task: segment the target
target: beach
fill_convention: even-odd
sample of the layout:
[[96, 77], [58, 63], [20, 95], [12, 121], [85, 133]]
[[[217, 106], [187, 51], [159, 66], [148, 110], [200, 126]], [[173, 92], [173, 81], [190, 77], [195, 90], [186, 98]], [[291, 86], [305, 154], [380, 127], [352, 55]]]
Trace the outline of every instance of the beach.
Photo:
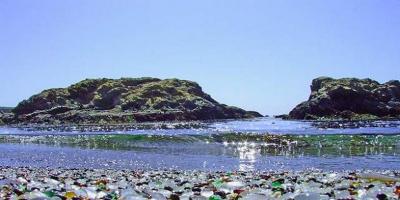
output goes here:
[[333, 171], [325, 172], [318, 170], [290, 171], [256, 171], [252, 172], [230, 171], [220, 172], [189, 170], [122, 170], [100, 169], [62, 169], [14, 168], [2, 167], [0, 171], [0, 182], [2, 186], [0, 192], [0, 199], [121, 199], [125, 200], [132, 199], [170, 199], [174, 200], [181, 199], [203, 200], [234, 199], [246, 199], [250, 200], [267, 199], [398, 199], [400, 195], [400, 185], [398, 176], [400, 172], [391, 170], [379, 171], [343, 171], [339, 172]]
[[340, 126], [344, 128], [321, 128], [320, 122], [291, 121], [269, 118], [261, 118], [252, 120], [232, 120], [208, 122], [174, 123], [156, 123], [131, 125], [37, 126], [0, 127], [0, 199], [190, 199], [194, 200], [245, 199], [398, 199], [400, 192], [399, 172], [400, 154], [398, 121], [380, 121], [348, 126], [343, 122], [332, 122], [333, 126]]

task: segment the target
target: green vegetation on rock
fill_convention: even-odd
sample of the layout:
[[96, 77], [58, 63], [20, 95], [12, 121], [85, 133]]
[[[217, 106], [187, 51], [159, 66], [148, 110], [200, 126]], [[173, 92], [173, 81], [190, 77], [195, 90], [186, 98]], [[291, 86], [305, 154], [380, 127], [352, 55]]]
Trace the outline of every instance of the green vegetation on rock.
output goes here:
[[125, 123], [151, 121], [192, 120], [227, 119], [260, 117], [261, 115], [256, 112], [249, 112], [242, 109], [221, 104], [216, 101], [209, 95], [203, 92], [201, 87], [197, 83], [189, 81], [176, 79], [168, 79], [162, 80], [154, 78], [122, 78], [120, 79], [86, 79], [67, 88], [59, 88], [46, 90], [23, 101], [12, 111], [16, 114], [14, 122], [37, 123], [49, 123], [53, 124], [62, 123]]

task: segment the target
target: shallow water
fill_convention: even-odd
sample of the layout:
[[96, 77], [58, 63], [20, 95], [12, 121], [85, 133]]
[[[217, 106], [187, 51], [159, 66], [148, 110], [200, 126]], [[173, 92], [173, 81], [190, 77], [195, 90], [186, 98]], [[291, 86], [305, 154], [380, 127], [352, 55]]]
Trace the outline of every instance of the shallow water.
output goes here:
[[[95, 126], [91, 125], [71, 126], [49, 126], [21, 127], [17, 128], [7, 127], [0, 127], [0, 135], [41, 135], [45, 134], [58, 135], [91, 134], [144, 134], [167, 135], [201, 135], [238, 132], [239, 133], [259, 133], [264, 134], [266, 133], [280, 135], [288, 134], [293, 135], [307, 135], [334, 134], [400, 134], [400, 121], [377, 121], [366, 123], [361, 123], [362, 127], [350, 128], [320, 128], [319, 125], [324, 123], [305, 121], [294, 121], [271, 118], [258, 118], [249, 120], [230, 120], [211, 122], [202, 122], [152, 123], [147, 123], [127, 125], [111, 125]], [[346, 127], [346, 123], [338, 123], [331, 123], [335, 124], [339, 127]]]
[[310, 122], [292, 121], [285, 121], [267, 118], [252, 120], [208, 122], [201, 122], [193, 127], [175, 123], [159, 125], [151, 124], [145, 128], [110, 128], [98, 127], [94, 129], [78, 127], [58, 129], [54, 127], [28, 128], [21, 129], [13, 128], [0, 128], [0, 166], [64, 167], [69, 168], [105, 168], [128, 169], [167, 168], [213, 170], [301, 170], [311, 168], [327, 170], [362, 169], [400, 169], [400, 131], [399, 122], [375, 122], [368, 127], [360, 128], [323, 129]]

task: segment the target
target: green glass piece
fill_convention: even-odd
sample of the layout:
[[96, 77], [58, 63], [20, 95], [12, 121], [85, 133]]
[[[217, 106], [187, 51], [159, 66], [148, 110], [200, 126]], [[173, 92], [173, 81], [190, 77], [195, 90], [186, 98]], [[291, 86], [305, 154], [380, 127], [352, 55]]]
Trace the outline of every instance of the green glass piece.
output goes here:
[[46, 192], [42, 192], [48, 197], [50, 197], [50, 198], [55, 196], [55, 193], [52, 191], [44, 191]]
[[101, 182], [98, 186], [98, 189], [102, 191], [106, 190], [106, 185], [102, 183]]
[[272, 187], [275, 188], [283, 186], [281, 185], [283, 184], [279, 181], [276, 181], [272, 182]]
[[223, 182], [221, 179], [218, 179], [216, 180], [212, 183], [215, 188], [218, 188], [222, 186]]
[[213, 195], [209, 197], [209, 200], [222, 200], [220, 196], [214, 195]]

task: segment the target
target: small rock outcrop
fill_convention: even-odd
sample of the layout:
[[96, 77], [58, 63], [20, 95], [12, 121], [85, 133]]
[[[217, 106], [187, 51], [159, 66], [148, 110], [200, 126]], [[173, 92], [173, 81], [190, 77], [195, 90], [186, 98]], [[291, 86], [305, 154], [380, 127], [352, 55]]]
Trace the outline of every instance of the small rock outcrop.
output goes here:
[[7, 123], [13, 120], [14, 116], [12, 112], [12, 109], [14, 108], [8, 107], [0, 107], [0, 125], [6, 124]]
[[351, 78], [335, 79], [327, 77], [320, 77], [312, 81], [311, 88], [311, 94], [308, 100], [296, 106], [289, 114], [289, 119], [366, 119], [389, 118], [398, 118], [400, 115], [400, 82], [396, 80], [387, 82], [383, 84], [370, 79], [361, 79]]
[[256, 112], [249, 112], [242, 109], [221, 104], [202, 91], [202, 89], [197, 83], [185, 80], [171, 79], [162, 80], [155, 78], [123, 78], [119, 79], [87, 79], [71, 86], [67, 88], [59, 88], [46, 90], [25, 100], [20, 103], [12, 110], [15, 116], [13, 122], [34, 123], [118, 123], [141, 122], [149, 121], [192, 120], [229, 119], [260, 117], [261, 115]]

